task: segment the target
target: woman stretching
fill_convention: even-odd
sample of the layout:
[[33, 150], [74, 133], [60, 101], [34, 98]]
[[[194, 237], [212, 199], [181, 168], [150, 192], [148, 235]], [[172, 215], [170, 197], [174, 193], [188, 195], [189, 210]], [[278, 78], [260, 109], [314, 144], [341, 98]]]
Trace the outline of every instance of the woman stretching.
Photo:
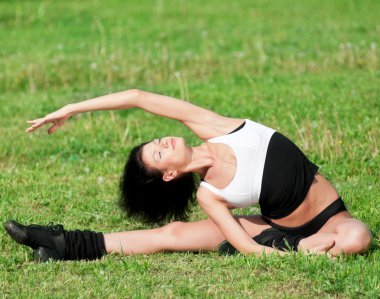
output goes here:
[[[217, 250], [228, 253], [236, 251], [246, 254], [258, 254], [276, 252], [284, 253], [287, 249], [316, 252], [326, 252], [333, 256], [343, 253], [352, 254], [366, 252], [371, 242], [372, 236], [367, 226], [351, 216], [335, 188], [318, 172], [318, 167], [307, 159], [300, 149], [284, 136], [272, 129], [247, 119], [229, 118], [181, 100], [138, 90], [129, 90], [68, 105], [44, 117], [27, 122], [31, 125], [26, 131], [32, 132], [44, 125], [51, 123], [48, 133], [54, 133], [71, 116], [88, 111], [139, 108], [160, 116], [177, 120], [185, 125], [205, 142], [195, 148], [186, 145], [182, 137], [165, 137], [141, 144], [131, 151], [120, 182], [121, 194], [121, 205], [129, 216], [137, 216], [145, 221], [160, 223], [172, 220], [185, 220], [195, 195], [198, 203], [208, 217], [206, 221], [190, 222], [175, 221], [156, 229], [130, 231], [106, 234], [89, 231], [65, 231], [61, 225], [50, 226], [23, 225], [13, 220], [7, 221], [4, 225], [7, 232], [16, 242], [32, 247], [37, 260], [45, 261], [49, 259], [60, 260], [96, 259], [107, 253], [132, 254], [146, 254], [167, 251], [206, 251]], [[233, 216], [230, 211], [235, 208], [246, 207], [259, 203], [262, 215], [246, 216]], [[194, 174], [198, 174], [202, 180], [199, 186], [195, 191]]]

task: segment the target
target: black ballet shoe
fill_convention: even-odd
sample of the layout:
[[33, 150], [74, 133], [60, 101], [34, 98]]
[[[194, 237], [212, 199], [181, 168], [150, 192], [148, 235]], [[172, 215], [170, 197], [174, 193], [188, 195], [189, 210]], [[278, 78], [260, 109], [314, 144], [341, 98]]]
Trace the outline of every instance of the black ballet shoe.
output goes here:
[[55, 225], [51, 224], [46, 226], [38, 225], [23, 225], [13, 220], [8, 220], [4, 225], [5, 230], [13, 240], [20, 244], [31, 247], [34, 251], [34, 256], [37, 261], [44, 262], [51, 260], [89, 260], [100, 259], [106, 252], [104, 240], [104, 236], [103, 233], [86, 230], [82, 231], [78, 230], [72, 231], [68, 231], [64, 230], [62, 225]]
[[235, 255], [239, 253], [237, 249], [233, 246], [226, 240], [225, 240], [219, 244], [218, 250], [218, 254], [221, 255]]
[[65, 256], [63, 255], [61, 251], [57, 251], [57, 250], [45, 247], [38, 247], [37, 249], [33, 251], [33, 254], [34, 258], [37, 262], [41, 262], [56, 261], [65, 260]]
[[56, 252], [58, 256], [64, 256], [66, 248], [66, 244], [63, 227], [62, 225], [52, 225], [52, 224], [45, 226], [37, 225], [33, 225], [35, 224], [25, 226], [13, 220], [9, 220], [3, 224], [6, 231], [13, 240], [22, 245], [28, 246], [34, 249], [38, 249], [39, 247], [43, 247]]

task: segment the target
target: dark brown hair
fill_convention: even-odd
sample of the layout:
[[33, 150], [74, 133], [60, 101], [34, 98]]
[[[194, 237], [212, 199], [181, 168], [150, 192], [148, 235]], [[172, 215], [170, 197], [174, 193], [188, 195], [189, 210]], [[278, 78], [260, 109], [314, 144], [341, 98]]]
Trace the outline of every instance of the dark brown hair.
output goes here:
[[168, 182], [164, 181], [160, 170], [146, 166], [142, 159], [142, 149], [146, 142], [133, 148], [125, 164], [124, 170], [120, 180], [120, 198], [119, 203], [122, 209], [126, 212], [128, 216], [136, 217], [145, 222], [154, 223], [161, 223], [173, 220], [186, 220], [190, 211], [190, 206], [195, 203], [195, 184], [194, 175], [191, 173], [184, 174], [177, 178]]

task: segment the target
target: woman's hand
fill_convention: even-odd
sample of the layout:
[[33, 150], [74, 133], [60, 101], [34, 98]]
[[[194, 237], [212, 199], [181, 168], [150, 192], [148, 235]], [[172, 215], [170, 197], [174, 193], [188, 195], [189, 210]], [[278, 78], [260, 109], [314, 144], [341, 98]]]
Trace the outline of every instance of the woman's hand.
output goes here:
[[44, 125], [49, 123], [53, 123], [52, 124], [48, 130], [49, 135], [50, 134], [54, 133], [57, 129], [63, 125], [67, 119], [73, 115], [67, 105], [64, 107], [56, 111], [45, 116], [45, 117], [27, 121], [27, 123], [32, 125], [30, 127], [26, 129], [26, 132], [30, 133], [34, 131]]

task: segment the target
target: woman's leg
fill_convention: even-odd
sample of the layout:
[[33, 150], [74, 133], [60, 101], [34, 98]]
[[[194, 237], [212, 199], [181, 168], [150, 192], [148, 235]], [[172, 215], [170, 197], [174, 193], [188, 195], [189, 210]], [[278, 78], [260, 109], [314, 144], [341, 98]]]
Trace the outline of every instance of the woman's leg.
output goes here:
[[[139, 230], [105, 234], [88, 231], [69, 231], [63, 230], [63, 227], [58, 228], [47, 226], [39, 226], [34, 225], [26, 226], [13, 221], [6, 221], [5, 226], [8, 233], [16, 242], [33, 248], [37, 260], [44, 261], [52, 260], [91, 259], [99, 258], [105, 253], [111, 253], [113, 252], [125, 255], [138, 254], [146, 254], [164, 251], [210, 251], [217, 250], [221, 242], [225, 239], [215, 224], [210, 219], [201, 221], [188, 223], [180, 222], [174, 222], [157, 229]], [[235, 216], [235, 218], [251, 237], [255, 237], [261, 234], [262, 231], [271, 227], [265, 223], [259, 215], [254, 216]], [[331, 247], [331, 242], [321, 240], [316, 243], [310, 242], [304, 244], [303, 249], [318, 252], [324, 252]]]
[[[17, 243], [31, 247], [37, 260], [43, 261], [54, 260], [73, 260], [87, 259], [89, 260], [99, 258], [106, 253], [114, 252], [126, 255], [137, 254], [146, 254], [164, 251], [201, 251], [216, 250], [224, 238], [215, 224], [210, 220], [206, 220], [190, 223], [178, 222], [174, 222], [157, 229], [140, 230], [106, 234], [85, 230], [80, 230], [70, 231], [64, 230], [62, 225], [47, 226], [35, 225], [24, 225], [12, 220], [8, 220], [4, 225], [5, 230]], [[260, 216], [237, 216], [236, 219], [242, 225], [249, 235], [255, 236], [261, 233], [261, 231], [269, 227]]]
[[343, 253], [348, 254], [355, 254], [362, 253], [368, 250], [372, 240], [372, 235], [367, 225], [351, 216], [347, 211], [344, 211], [329, 219], [329, 220], [316, 234], [304, 239], [300, 241], [299, 246], [301, 250], [306, 250], [320, 244], [333, 240], [336, 244], [328, 251], [331, 255], [336, 256]]
[[[114, 233], [104, 234], [106, 251], [109, 253], [113, 252], [126, 255], [137, 254], [147, 254], [165, 251], [212, 251], [217, 250], [219, 244], [225, 239], [215, 224], [210, 220], [204, 220], [200, 221], [187, 223], [183, 222], [172, 222], [158, 229], [140, 230]], [[270, 227], [262, 219], [258, 214], [254, 216], [236, 216], [237, 221], [242, 225], [249, 235], [253, 237], [259, 234], [265, 229]]]

